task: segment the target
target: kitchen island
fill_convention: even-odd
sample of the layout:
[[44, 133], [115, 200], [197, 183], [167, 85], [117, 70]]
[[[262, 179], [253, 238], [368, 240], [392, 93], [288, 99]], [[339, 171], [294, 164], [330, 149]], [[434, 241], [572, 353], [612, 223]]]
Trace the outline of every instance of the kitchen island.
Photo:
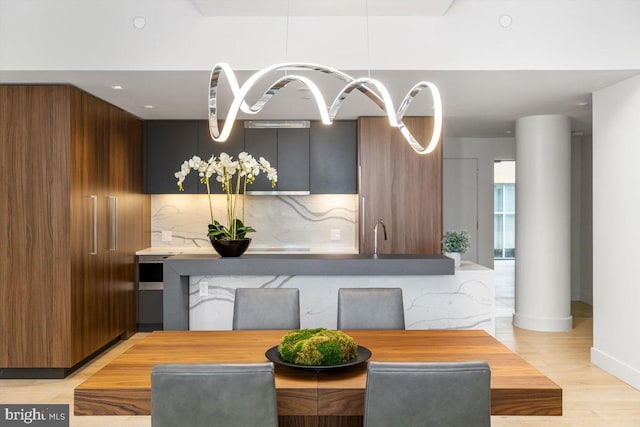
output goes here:
[[167, 258], [164, 263], [164, 288], [163, 317], [165, 330], [231, 330], [235, 289], [239, 287], [268, 288], [300, 288], [301, 328], [323, 327], [335, 330], [337, 321], [337, 294], [340, 287], [398, 287], [403, 289], [406, 329], [482, 329], [493, 335], [495, 330], [493, 270], [465, 261], [460, 268], [454, 269], [453, 260], [442, 255], [432, 255], [292, 254], [251, 254], [236, 258], [221, 258], [216, 255], [180, 255]]

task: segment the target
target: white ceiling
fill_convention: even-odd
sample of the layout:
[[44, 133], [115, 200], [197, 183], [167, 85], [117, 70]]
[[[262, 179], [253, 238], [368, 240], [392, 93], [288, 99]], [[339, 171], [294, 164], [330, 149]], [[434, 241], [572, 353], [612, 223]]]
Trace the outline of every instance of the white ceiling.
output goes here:
[[[589, 134], [591, 130], [591, 93], [602, 88], [637, 74], [638, 70], [626, 71], [376, 71], [370, 74], [389, 88], [397, 108], [405, 93], [418, 81], [427, 80], [436, 84], [440, 89], [443, 101], [446, 137], [495, 137], [508, 136], [514, 129], [515, 120], [519, 117], [542, 114], [563, 114], [572, 118], [572, 130]], [[16, 72], [0, 71], [0, 81], [7, 83], [69, 83], [89, 92], [144, 119], [203, 119], [207, 117], [207, 102], [209, 71], [26, 71]], [[320, 119], [314, 101], [302, 99], [307, 93], [300, 90], [301, 85], [293, 84], [276, 95], [254, 119]], [[345, 102], [336, 119], [351, 119], [358, 116], [383, 115], [382, 111], [363, 95], [354, 92]], [[315, 78], [327, 100], [332, 100], [343, 83], [322, 75]], [[429, 95], [419, 95], [412, 104], [406, 115], [430, 115], [432, 103]], [[222, 80], [220, 108], [223, 116], [230, 102], [230, 94]], [[367, 76], [367, 71], [349, 71], [353, 76]], [[242, 83], [251, 73], [240, 72], [237, 76]], [[254, 102], [257, 95], [252, 92], [247, 99]], [[112, 85], [121, 85], [123, 90], [113, 90]], [[143, 108], [153, 104], [153, 109]]]
[[[560, 114], [571, 116], [573, 131], [591, 133], [591, 93], [640, 73], [640, 50], [633, 48], [640, 35], [636, 17], [640, 15], [640, 1], [614, 0], [581, 0], [579, 8], [574, 0], [149, 0], [110, 0], [107, 8], [103, 2], [84, 2], [77, 0], [0, 0], [0, 83], [70, 83], [144, 119], [206, 119], [209, 67], [222, 60], [243, 71], [237, 73], [241, 83], [258, 68], [287, 58], [338, 67], [356, 77], [366, 76], [370, 67], [372, 76], [388, 87], [397, 106], [409, 88], [422, 79], [436, 83], [442, 94], [445, 122], [444, 137], [501, 137], [513, 132], [516, 118], [529, 115]], [[276, 95], [255, 119], [319, 119], [314, 105], [294, 83]], [[383, 113], [360, 93], [352, 93], [336, 118], [349, 119], [364, 115], [377, 115]], [[329, 103], [343, 83], [323, 75], [315, 77]], [[431, 111], [431, 98], [421, 94], [411, 106], [407, 115], [428, 115]], [[228, 90], [220, 91], [222, 117], [229, 102]], [[513, 17], [513, 24], [504, 28], [499, 20], [506, 15]], [[144, 17], [144, 29], [135, 28], [135, 19]], [[123, 90], [111, 89], [120, 84]]]
[[443, 16], [455, 0], [332, 0], [225, 0], [194, 0], [203, 16], [320, 16], [358, 16], [362, 15], [381, 16]]

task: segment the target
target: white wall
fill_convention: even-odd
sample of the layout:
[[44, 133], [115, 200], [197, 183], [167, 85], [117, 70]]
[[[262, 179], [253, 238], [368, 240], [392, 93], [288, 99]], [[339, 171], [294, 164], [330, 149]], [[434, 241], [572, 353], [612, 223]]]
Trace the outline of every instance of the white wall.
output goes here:
[[640, 390], [640, 280], [634, 265], [640, 257], [640, 229], [637, 222], [640, 217], [640, 170], [638, 163], [640, 156], [640, 77], [634, 77], [594, 93], [593, 100], [593, 271], [593, 289], [594, 311], [593, 344], [591, 355], [592, 362]]
[[[572, 142], [572, 257], [571, 299], [593, 304], [592, 287], [592, 206], [591, 185], [592, 151], [590, 137], [573, 137]], [[445, 138], [444, 147], [444, 158], [466, 158], [477, 159], [479, 172], [478, 181], [478, 220], [479, 224], [478, 243], [478, 263], [493, 269], [493, 171], [495, 160], [515, 160], [515, 138]]]
[[489, 268], [493, 268], [493, 193], [493, 173], [495, 160], [515, 160], [515, 139], [511, 138], [445, 138], [443, 148], [443, 158], [464, 158], [477, 159], [478, 169], [478, 220], [479, 224], [478, 235], [478, 263]]

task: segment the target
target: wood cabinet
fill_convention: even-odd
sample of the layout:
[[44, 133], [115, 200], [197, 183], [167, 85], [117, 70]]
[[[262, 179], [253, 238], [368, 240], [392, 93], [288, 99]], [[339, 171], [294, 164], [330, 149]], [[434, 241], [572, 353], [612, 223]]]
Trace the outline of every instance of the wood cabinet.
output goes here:
[[129, 336], [136, 331], [135, 314], [135, 251], [150, 244], [150, 212], [149, 197], [142, 194], [142, 122], [129, 114], [75, 88], [68, 86], [44, 86], [2, 85], [0, 89], [0, 166], [3, 182], [10, 184], [0, 196], [0, 238], [5, 243], [0, 261], [0, 334], [8, 345], [0, 347], [0, 371], [2, 376], [15, 375], [14, 368], [25, 376], [60, 377], [68, 374], [73, 367], [116, 339]]
[[[442, 220], [442, 141], [431, 154], [421, 155], [415, 153], [398, 130], [390, 127], [386, 117], [368, 117], [358, 119], [358, 148], [360, 172], [360, 253], [374, 253], [374, 227], [378, 218], [384, 219], [387, 231], [387, 239], [385, 242], [381, 227], [378, 231], [378, 253], [409, 254], [433, 254], [441, 252]], [[430, 140], [433, 121], [431, 117], [406, 117], [403, 122], [421, 142]]]

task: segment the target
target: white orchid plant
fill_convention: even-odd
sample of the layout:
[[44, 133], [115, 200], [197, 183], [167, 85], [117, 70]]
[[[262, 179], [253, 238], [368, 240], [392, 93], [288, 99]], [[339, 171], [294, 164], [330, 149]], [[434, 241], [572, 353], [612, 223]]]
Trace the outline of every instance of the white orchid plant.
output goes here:
[[[180, 171], [176, 172], [175, 176], [178, 180], [177, 184], [180, 190], [183, 191], [183, 183], [187, 175], [193, 170], [199, 172], [200, 182], [206, 185], [210, 208], [211, 222], [208, 226], [208, 236], [215, 240], [233, 240], [245, 238], [246, 234], [255, 231], [252, 227], [245, 225], [245, 196], [248, 185], [253, 183], [260, 172], [266, 173], [274, 188], [277, 181], [277, 172], [263, 156], [257, 160], [251, 155], [245, 152], [239, 153], [237, 161], [223, 151], [218, 158], [213, 156], [207, 161], [203, 160], [197, 155], [183, 162]], [[226, 195], [227, 205], [227, 228], [214, 218], [210, 187], [210, 178], [215, 175], [216, 180], [221, 186]], [[241, 219], [237, 217], [237, 200], [241, 193]]]

